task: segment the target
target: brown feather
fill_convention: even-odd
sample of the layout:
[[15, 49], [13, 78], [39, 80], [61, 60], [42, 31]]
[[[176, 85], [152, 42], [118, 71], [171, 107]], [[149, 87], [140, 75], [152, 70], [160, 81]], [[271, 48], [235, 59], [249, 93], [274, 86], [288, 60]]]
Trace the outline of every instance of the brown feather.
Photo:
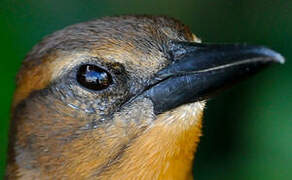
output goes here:
[[[7, 170], [7, 179], [136, 179], [179, 179], [191, 177], [191, 165], [194, 153], [201, 134], [201, 120], [204, 103], [200, 102], [184, 106], [158, 116], [154, 115], [152, 103], [146, 99], [138, 99], [130, 103], [125, 103], [142, 90], [156, 72], [170, 63], [166, 45], [169, 40], [199, 41], [186, 26], [171, 18], [157, 16], [121, 16], [119, 17], [109, 17], [70, 26], [47, 37], [32, 49], [24, 61], [18, 75], [17, 85], [12, 108], [13, 117], [11, 126], [9, 150], [10, 154]], [[74, 82], [74, 68], [85, 62], [96, 63], [112, 72], [116, 72], [115, 86], [101, 93], [94, 93], [83, 88]]]

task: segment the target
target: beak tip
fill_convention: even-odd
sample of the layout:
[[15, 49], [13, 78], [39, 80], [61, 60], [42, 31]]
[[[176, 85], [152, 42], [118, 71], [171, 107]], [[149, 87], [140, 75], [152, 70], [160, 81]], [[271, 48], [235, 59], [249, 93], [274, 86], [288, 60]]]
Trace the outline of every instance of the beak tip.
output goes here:
[[281, 54], [278, 54], [276, 58], [278, 63], [283, 64], [284, 64], [286, 60], [285, 59]]
[[265, 47], [265, 52], [262, 53], [265, 54], [269, 57], [270, 57], [272, 61], [276, 63], [283, 64], [285, 63], [285, 58], [279, 53], [273, 50], [266, 48]]
[[273, 55], [272, 58], [273, 56], [273, 61], [280, 64], [284, 64], [285, 62], [285, 58], [280, 54], [276, 52], [275, 51]]

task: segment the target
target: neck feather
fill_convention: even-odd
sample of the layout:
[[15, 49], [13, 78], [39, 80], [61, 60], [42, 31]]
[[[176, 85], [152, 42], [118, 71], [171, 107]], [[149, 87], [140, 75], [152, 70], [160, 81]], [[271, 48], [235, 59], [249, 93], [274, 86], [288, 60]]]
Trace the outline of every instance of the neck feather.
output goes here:
[[108, 179], [137, 179], [138, 176], [141, 179], [192, 179], [192, 165], [194, 156], [201, 133], [201, 126], [204, 104], [204, 102], [200, 102], [182, 106], [166, 113], [159, 115], [151, 127], [145, 130], [143, 134], [137, 138], [135, 142], [128, 147], [125, 154], [120, 158], [120, 162], [109, 169], [112, 169], [101, 175]]

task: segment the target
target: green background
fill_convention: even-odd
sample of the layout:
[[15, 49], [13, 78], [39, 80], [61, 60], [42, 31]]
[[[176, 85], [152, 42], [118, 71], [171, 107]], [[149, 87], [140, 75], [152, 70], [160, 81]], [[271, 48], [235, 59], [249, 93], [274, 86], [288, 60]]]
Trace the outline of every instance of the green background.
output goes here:
[[98, 0], [24, 0], [20, 1], [14, 0], [0, 0], [0, 7], [0, 105], [0, 178], [4, 172], [10, 104], [14, 88], [14, 81], [16, 73], [25, 55], [43, 36], [71, 24], [110, 15], [133, 14], [156, 14], [168, 15], [179, 19], [190, 26], [193, 32], [205, 41], [212, 42], [244, 42], [252, 44], [262, 44], [270, 47], [282, 53], [286, 58], [287, 62], [284, 66], [276, 65], [267, 69], [263, 72], [244, 82], [232, 89], [209, 101], [206, 111], [203, 130], [204, 133], [196, 157], [194, 171], [196, 179], [205, 180], [216, 179], [259, 180], [292, 179], [292, 62], [292, 1], [286, 0], [232, 0], [195, 0], [191, 1], [185, 0], [152, 0], [142, 1], [110, 0], [106, 1]]

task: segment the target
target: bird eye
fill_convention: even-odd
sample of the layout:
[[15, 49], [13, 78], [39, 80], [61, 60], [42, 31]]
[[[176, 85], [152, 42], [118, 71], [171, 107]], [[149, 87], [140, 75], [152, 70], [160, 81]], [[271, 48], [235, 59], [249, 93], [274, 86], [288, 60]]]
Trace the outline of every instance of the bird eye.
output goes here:
[[101, 90], [106, 88], [113, 83], [112, 78], [110, 74], [105, 70], [97, 66], [91, 64], [87, 64], [85, 65], [81, 65], [78, 70], [77, 75], [77, 81], [83, 86], [89, 89], [94, 90]]

